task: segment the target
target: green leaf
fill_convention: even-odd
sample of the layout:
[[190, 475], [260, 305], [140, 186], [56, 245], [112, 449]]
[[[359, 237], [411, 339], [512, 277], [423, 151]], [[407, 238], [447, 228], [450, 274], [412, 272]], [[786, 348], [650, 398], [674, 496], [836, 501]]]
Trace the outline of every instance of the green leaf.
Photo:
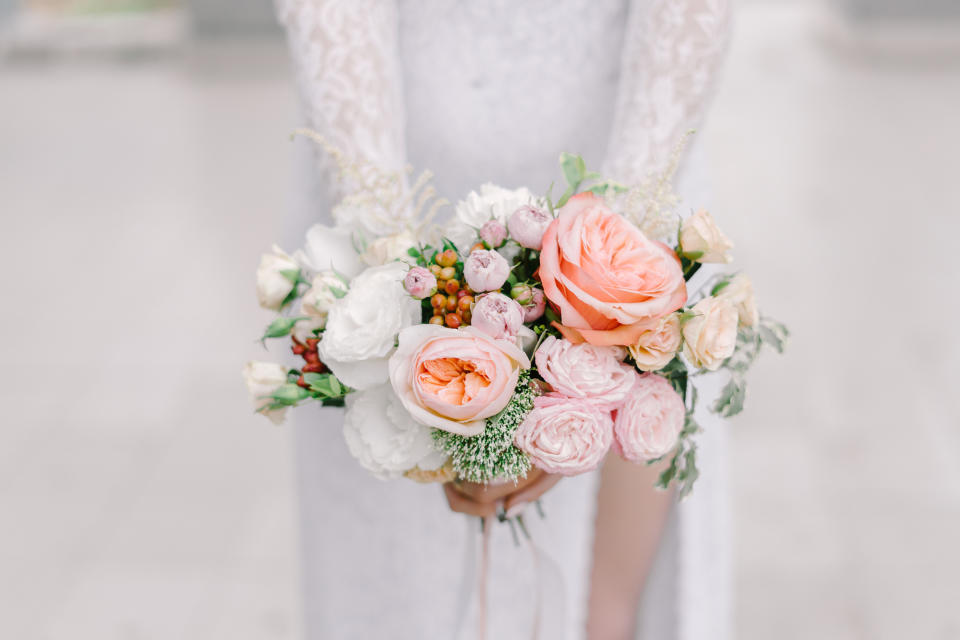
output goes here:
[[556, 204], [556, 207], [559, 208], [566, 204], [569, 199], [573, 196], [575, 192], [575, 187], [570, 185], [563, 194]]
[[278, 317], [267, 327], [263, 335], [262, 339], [271, 338], [276, 338], [289, 335], [294, 326], [298, 321], [306, 318], [306, 316], [298, 316], [294, 317]]
[[746, 390], [746, 382], [737, 376], [733, 376], [729, 382], [725, 385], [712, 408], [712, 411], [724, 417], [730, 417], [739, 413], [743, 410]]
[[551, 307], [547, 306], [545, 310], [545, 316], [548, 321], [552, 323], [555, 322], [560, 323], [561, 319]]
[[763, 343], [768, 345], [775, 349], [779, 353], [783, 353], [784, 347], [784, 342], [771, 328], [761, 325], [758, 329], [759, 335]]
[[291, 406], [309, 397], [309, 392], [296, 384], [289, 383], [281, 386], [268, 396], [276, 402], [287, 406]]
[[285, 270], [280, 270], [279, 273], [288, 280], [295, 285], [301, 281], [301, 273], [300, 269], [289, 269]]
[[579, 183], [583, 181], [585, 177], [586, 169], [585, 162], [581, 156], [572, 154], [563, 151], [560, 156], [560, 165], [567, 184], [575, 190]]
[[678, 462], [681, 455], [679, 449], [673, 456], [668, 466], [660, 475], [656, 484], [656, 487], [666, 490], [678, 472]]
[[692, 490], [695, 483], [699, 476], [699, 471], [696, 464], [696, 445], [691, 445], [689, 449], [685, 452], [683, 470], [678, 478], [681, 483], [681, 487], [679, 497], [681, 499], [685, 498]]
[[422, 255], [420, 250], [415, 247], [410, 247], [407, 251], [408, 255], [416, 259], [420, 259]]
[[702, 251], [686, 252], [685, 251], [681, 253], [682, 256], [692, 262], [694, 262], [698, 260], [706, 253]]
[[712, 288], [711, 292], [711, 296], [715, 296], [719, 293], [730, 284], [731, 279], [729, 276], [722, 279]]
[[340, 299], [344, 298], [347, 295], [348, 291], [344, 289], [338, 287], [328, 286], [328, 290], [333, 294], [335, 298]]

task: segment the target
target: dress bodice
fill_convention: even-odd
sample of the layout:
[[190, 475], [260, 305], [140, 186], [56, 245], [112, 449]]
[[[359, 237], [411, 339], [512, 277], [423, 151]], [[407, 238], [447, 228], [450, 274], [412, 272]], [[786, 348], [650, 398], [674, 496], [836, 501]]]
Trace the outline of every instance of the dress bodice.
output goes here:
[[445, 0], [400, 0], [399, 5], [399, 43], [405, 105], [407, 156], [413, 166], [433, 169], [440, 192], [455, 200], [486, 181], [511, 187], [524, 185], [543, 193], [557, 177], [556, 159], [562, 150], [582, 154], [592, 168], [600, 168], [613, 120], [628, 5], [626, 0], [598, 2], [590, 0], [533, 0], [521, 3], [502, 0], [481, 3]]

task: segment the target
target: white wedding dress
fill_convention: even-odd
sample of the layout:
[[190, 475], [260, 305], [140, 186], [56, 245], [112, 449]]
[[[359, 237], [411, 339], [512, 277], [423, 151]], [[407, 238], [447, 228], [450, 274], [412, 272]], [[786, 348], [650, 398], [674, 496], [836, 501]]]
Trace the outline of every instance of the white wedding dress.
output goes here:
[[[432, 169], [439, 192], [454, 201], [486, 182], [544, 192], [560, 176], [556, 163], [560, 151], [580, 152], [590, 166], [629, 184], [664, 166], [684, 132], [702, 120], [729, 34], [729, 0], [477, 0], [278, 0], [278, 13], [287, 33], [306, 124], [352, 157], [391, 168]], [[475, 638], [479, 522], [449, 511], [439, 486], [376, 481], [349, 456], [343, 438], [340, 410], [313, 408], [294, 411], [299, 491], [302, 517], [302, 577], [308, 638]], [[542, 498], [546, 520], [528, 512], [526, 520], [540, 552], [515, 544], [508, 525], [493, 526], [488, 573], [488, 638], [582, 638], [586, 613], [597, 474], [563, 480]], [[727, 636], [730, 598], [723, 423], [701, 414], [700, 454], [701, 478], [692, 496], [675, 508], [645, 592], [640, 619], [640, 636], [649, 640], [721, 640]], [[329, 205], [342, 194], [331, 162], [302, 143], [304, 178], [290, 239], [299, 237], [310, 223], [329, 221]], [[682, 164], [679, 189], [686, 209], [707, 204], [695, 141]]]

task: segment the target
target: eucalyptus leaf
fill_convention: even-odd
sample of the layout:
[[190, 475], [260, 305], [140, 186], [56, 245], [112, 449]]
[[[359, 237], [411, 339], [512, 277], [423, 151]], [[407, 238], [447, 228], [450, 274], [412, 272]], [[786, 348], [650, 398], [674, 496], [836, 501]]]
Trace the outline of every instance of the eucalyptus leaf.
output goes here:
[[681, 486], [679, 497], [681, 499], [685, 498], [692, 491], [694, 484], [699, 476], [699, 471], [696, 462], [696, 445], [691, 445], [684, 455], [684, 461]]

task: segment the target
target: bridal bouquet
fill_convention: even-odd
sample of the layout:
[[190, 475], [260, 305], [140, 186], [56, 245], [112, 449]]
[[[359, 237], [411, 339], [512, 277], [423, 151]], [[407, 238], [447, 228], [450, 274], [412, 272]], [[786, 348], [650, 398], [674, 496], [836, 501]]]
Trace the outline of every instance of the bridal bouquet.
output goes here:
[[304, 248], [290, 255], [277, 248], [262, 258], [256, 277], [260, 305], [279, 313], [262, 338], [287, 340], [300, 365], [248, 362], [244, 375], [259, 412], [278, 422], [289, 408], [309, 401], [345, 407], [344, 436], [350, 452], [363, 467], [380, 478], [406, 477], [423, 482], [459, 479], [480, 483], [524, 478], [533, 465], [552, 474], [575, 475], [597, 469], [610, 449], [636, 464], [669, 459], [657, 485], [677, 482], [684, 496], [697, 480], [694, 376], [724, 368], [730, 378], [710, 410], [728, 417], [742, 410], [746, 372], [764, 344], [781, 351], [786, 328], [758, 314], [750, 279], [745, 274], [715, 274], [693, 288], [689, 282], [705, 263], [728, 263], [731, 244], [705, 210], [680, 221], [670, 183], [676, 159], [666, 174], [629, 189], [586, 170], [582, 158], [564, 153], [560, 162], [567, 189], [557, 198], [486, 185], [456, 205], [454, 221], [442, 226], [431, 221], [442, 205], [425, 174], [408, 186], [408, 176], [350, 164], [327, 145], [352, 193], [333, 209], [334, 226], [316, 225], [308, 231]]

